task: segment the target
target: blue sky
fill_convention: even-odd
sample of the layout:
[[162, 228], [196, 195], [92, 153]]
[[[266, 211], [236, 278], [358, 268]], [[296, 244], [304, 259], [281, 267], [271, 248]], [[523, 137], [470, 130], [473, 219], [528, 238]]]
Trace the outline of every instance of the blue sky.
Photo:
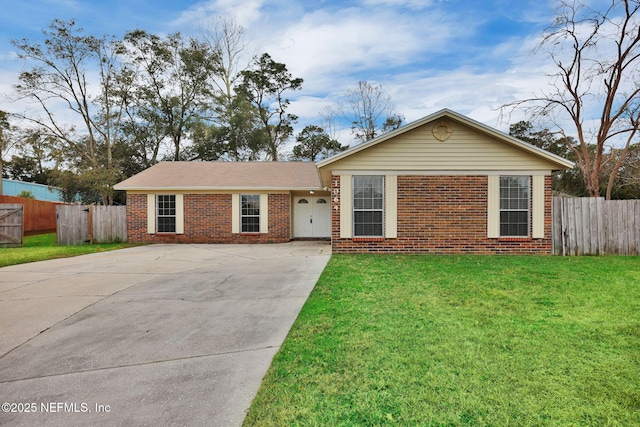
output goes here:
[[[509, 129], [507, 121], [497, 109], [502, 104], [531, 96], [546, 85], [550, 62], [546, 57], [532, 53], [544, 28], [552, 21], [554, 13], [550, 0], [368, 0], [352, 1], [330, 0], [299, 1], [289, 0], [209, 0], [205, 1], [129, 0], [32, 0], [5, 2], [0, 19], [0, 94], [9, 94], [22, 65], [16, 58], [10, 39], [37, 38], [53, 19], [73, 19], [89, 33], [96, 35], [112, 34], [120, 38], [126, 30], [140, 28], [159, 35], [178, 31], [189, 34], [220, 16], [233, 16], [246, 30], [251, 50], [257, 54], [267, 51], [276, 61], [285, 63], [293, 76], [304, 78], [302, 90], [290, 95], [292, 103], [289, 111], [301, 117], [299, 126], [319, 122], [319, 113], [327, 106], [336, 106], [345, 90], [355, 87], [360, 79], [381, 85], [401, 114], [410, 122], [446, 107], [504, 131]], [[12, 111], [17, 107], [1, 97], [0, 108]], [[523, 117], [516, 115], [508, 121], [513, 122]], [[351, 138], [347, 133], [340, 135], [342, 140]]]

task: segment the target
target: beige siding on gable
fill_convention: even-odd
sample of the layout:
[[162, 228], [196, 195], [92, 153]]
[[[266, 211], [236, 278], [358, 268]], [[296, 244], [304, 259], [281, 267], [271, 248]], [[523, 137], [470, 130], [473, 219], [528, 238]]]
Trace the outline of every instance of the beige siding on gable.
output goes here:
[[458, 171], [491, 170], [549, 170], [557, 168], [545, 159], [523, 151], [502, 141], [498, 141], [482, 133], [452, 121], [447, 121], [452, 131], [451, 137], [441, 142], [432, 135], [433, 123], [429, 123], [338, 161], [328, 166], [332, 170], [417, 170], [433, 170], [437, 171], [454, 170]]

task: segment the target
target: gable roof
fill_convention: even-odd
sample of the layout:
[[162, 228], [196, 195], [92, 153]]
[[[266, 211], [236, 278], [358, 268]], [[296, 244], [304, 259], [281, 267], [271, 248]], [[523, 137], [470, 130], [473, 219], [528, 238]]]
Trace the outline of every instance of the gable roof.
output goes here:
[[560, 170], [574, 167], [574, 163], [568, 160], [499, 131], [493, 128], [448, 109], [443, 109], [437, 112], [403, 126], [388, 133], [361, 144], [355, 146], [343, 152], [323, 160], [317, 163], [318, 167], [322, 168], [338, 161], [415, 129], [428, 123], [444, 118], [448, 118], [454, 120], [494, 139], [505, 143], [532, 155], [543, 159], [553, 164]]
[[168, 161], [159, 163], [113, 186], [117, 190], [209, 190], [232, 190], [245, 189], [270, 190], [321, 189], [322, 185], [316, 165], [312, 162], [232, 162]]

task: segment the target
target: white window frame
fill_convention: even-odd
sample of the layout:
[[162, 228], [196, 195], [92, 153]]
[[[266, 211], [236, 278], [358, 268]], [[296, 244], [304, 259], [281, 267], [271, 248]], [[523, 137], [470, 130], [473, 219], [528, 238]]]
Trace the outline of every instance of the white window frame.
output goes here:
[[[505, 237], [526, 238], [531, 236], [531, 230], [532, 226], [531, 221], [532, 189], [532, 183], [531, 176], [525, 175], [500, 175], [499, 180], [498, 194], [499, 200], [499, 208], [498, 212], [499, 218], [499, 233], [500, 237]], [[526, 234], [503, 233], [503, 213], [509, 213], [511, 212], [518, 212], [526, 214]], [[513, 191], [517, 192], [522, 185], [522, 181], [526, 181], [526, 198], [520, 197], [517, 193], [514, 197]], [[519, 185], [515, 187], [503, 184], [506, 180], [518, 180]], [[526, 210], [520, 203], [526, 199]], [[511, 206], [513, 203], [521, 206]], [[502, 202], [506, 202], [507, 206]]]
[[[382, 175], [356, 175], [352, 177], [352, 192], [351, 196], [352, 200], [352, 225], [353, 237], [359, 238], [364, 237], [385, 237], [385, 177]], [[356, 181], [362, 179], [373, 179], [380, 180], [379, 185], [382, 196], [378, 207], [372, 206], [368, 208], [357, 208], [356, 197], [358, 195]], [[380, 212], [381, 219], [380, 228], [380, 234], [358, 234], [358, 228], [356, 222], [356, 212]], [[371, 199], [373, 205], [376, 199]]]
[[[162, 234], [176, 234], [177, 230], [178, 222], [178, 202], [177, 198], [175, 194], [156, 194], [156, 232]], [[173, 218], [173, 230], [168, 231], [164, 230], [161, 230], [161, 223], [160, 218]], [[168, 202], [173, 204], [173, 208], [163, 206], [167, 202], [164, 198], [169, 198]], [[173, 214], [167, 213], [167, 209], [170, 213], [171, 209], [173, 210]]]
[[[240, 233], [261, 233], [261, 212], [262, 208], [261, 203], [261, 198], [260, 194], [240, 194]], [[252, 198], [251, 203], [257, 203], [257, 214], [245, 214], [244, 201], [245, 198]], [[257, 230], [246, 230], [245, 227], [244, 218], [257, 218]]]

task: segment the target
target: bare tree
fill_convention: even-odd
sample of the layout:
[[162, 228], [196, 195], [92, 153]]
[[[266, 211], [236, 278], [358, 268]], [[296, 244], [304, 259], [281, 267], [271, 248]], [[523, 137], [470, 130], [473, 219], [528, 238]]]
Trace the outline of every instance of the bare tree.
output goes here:
[[214, 72], [210, 75], [213, 99], [211, 125], [202, 123], [195, 135], [192, 150], [195, 158], [210, 160], [228, 159], [238, 161], [258, 158], [264, 144], [264, 135], [261, 130], [262, 121], [257, 111], [245, 97], [236, 95], [235, 89], [242, 79], [242, 72], [248, 69], [254, 56], [247, 52], [246, 31], [233, 18], [220, 17], [211, 24], [200, 29], [200, 37], [214, 54], [215, 62]]
[[351, 123], [352, 131], [356, 139], [365, 142], [399, 127], [404, 120], [404, 117], [396, 113], [390, 97], [383, 92], [382, 84], [374, 85], [365, 81], [359, 81], [357, 88], [347, 90], [345, 94], [346, 104], [340, 105], [340, 111], [343, 117]]
[[333, 140], [337, 140], [339, 135], [338, 128], [338, 121], [339, 112], [331, 106], [327, 106], [319, 113], [320, 119], [320, 127], [324, 129], [325, 133]]
[[[583, 173], [587, 192], [592, 197], [600, 196], [600, 179], [607, 181], [606, 196], [609, 200], [615, 179], [626, 158], [630, 146], [634, 144], [640, 121], [640, 34], [640, 2], [636, 0], [611, 0], [607, 9], [603, 11], [595, 10], [577, 0], [559, 0], [557, 16], [552, 26], [546, 30], [539, 48], [548, 53], [557, 71], [551, 75], [550, 89], [535, 97], [508, 104], [502, 108], [523, 107], [532, 117], [551, 119], [564, 137], [564, 141], [577, 158], [577, 165]], [[563, 126], [568, 120], [570, 127]]]
[[245, 29], [232, 18], [224, 17], [219, 17], [216, 22], [209, 26], [205, 26], [200, 29], [201, 37], [204, 43], [214, 54], [213, 56], [216, 61], [215, 71], [211, 76], [215, 90], [218, 96], [224, 98], [226, 104], [230, 104], [234, 96], [234, 87], [241, 76], [241, 72], [249, 67], [251, 55], [243, 66], [241, 64], [245, 55], [245, 51], [247, 46]]

